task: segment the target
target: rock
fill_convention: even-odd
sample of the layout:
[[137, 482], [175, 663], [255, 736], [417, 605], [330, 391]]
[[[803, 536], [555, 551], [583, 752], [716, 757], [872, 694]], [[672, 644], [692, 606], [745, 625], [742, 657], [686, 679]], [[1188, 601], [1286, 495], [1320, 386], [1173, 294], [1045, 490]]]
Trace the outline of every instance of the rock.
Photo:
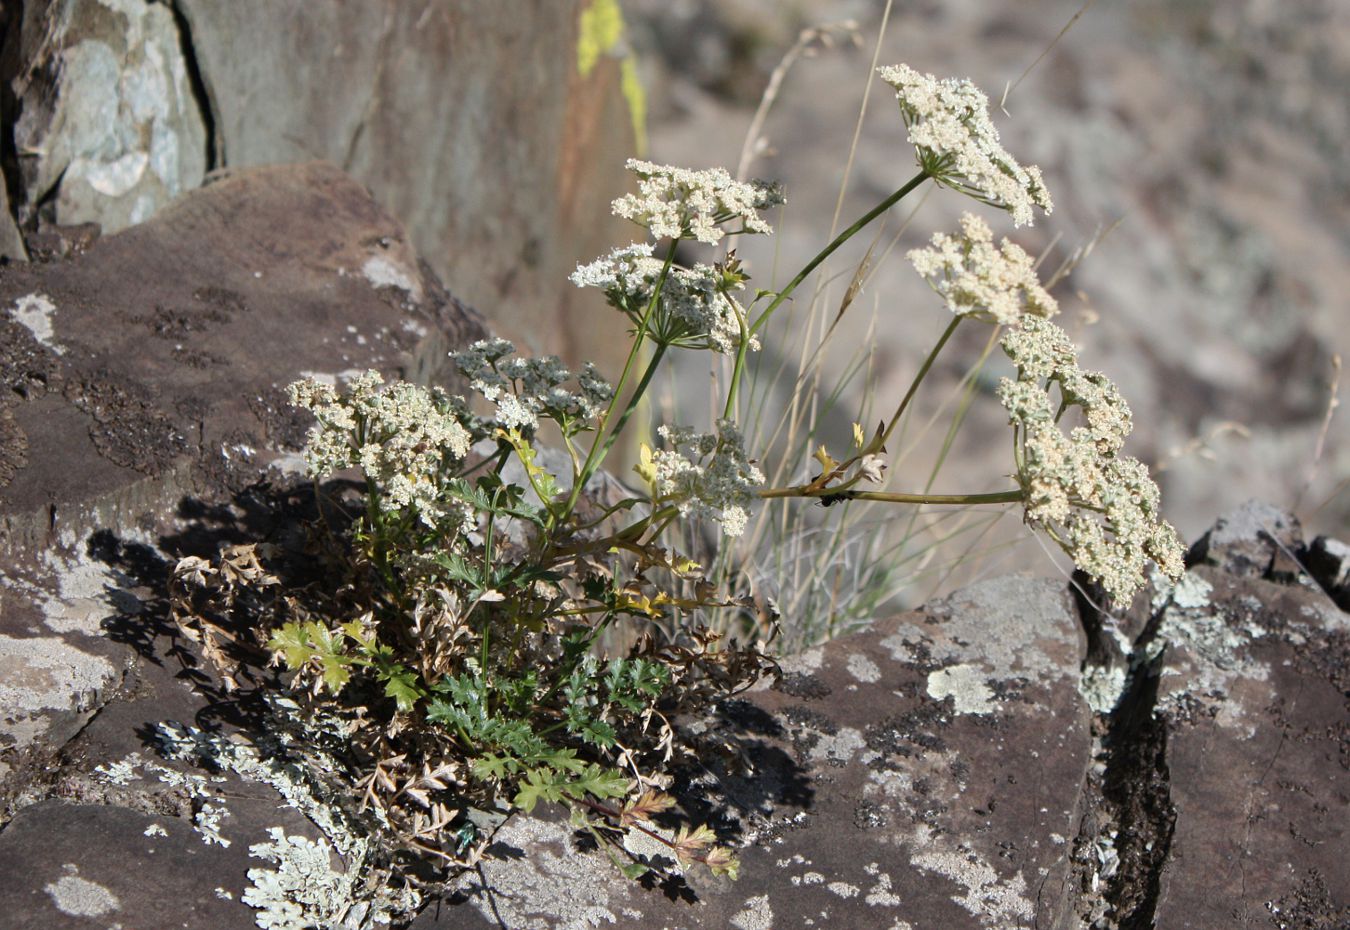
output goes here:
[[174, 14], [168, 5], [136, 0], [37, 0], [23, 4], [11, 68], [22, 62], [9, 77], [19, 108], [13, 127], [20, 179], [18, 213], [22, 221], [31, 217], [39, 204], [48, 203], [52, 221], [65, 225], [95, 221], [109, 232], [143, 221], [179, 194], [199, 185], [207, 168], [206, 126], [194, 95]]
[[2, 75], [15, 97], [21, 185], [16, 211], [31, 239], [37, 214], [60, 226], [94, 219], [109, 233], [149, 217], [174, 195], [202, 183], [203, 173], [325, 158], [370, 187], [381, 204], [404, 222], [420, 254], [471, 304], [498, 307], [496, 329], [536, 353], [562, 353], [574, 364], [589, 358], [616, 368], [623, 362], [612, 310], [565, 280], [578, 262], [590, 260], [619, 241], [624, 227], [609, 214], [609, 203], [624, 190], [623, 160], [640, 144], [643, 99], [614, 36], [583, 63], [589, 0], [537, 3], [472, 0], [448, 6], [368, 3], [315, 5], [304, 0], [158, 3], [151, 0], [42, 0], [21, 5], [22, 23]]
[[22, 237], [11, 213], [8, 193], [4, 185], [0, 183], [0, 260], [17, 261], [26, 261], [28, 257]]
[[1306, 562], [1309, 571], [1331, 598], [1344, 610], [1350, 610], [1350, 546], [1340, 541], [1319, 535], [1313, 542], [1306, 555]]
[[[1102, 863], [1080, 911], [1089, 925], [1200, 928], [1231, 926], [1332, 927], [1350, 921], [1350, 781], [1350, 620], [1301, 569], [1308, 561], [1291, 514], [1254, 502], [1220, 519], [1192, 550], [1192, 566], [1178, 583], [1163, 582], [1154, 594], [1146, 622], [1130, 648], [1129, 672], [1094, 724], [1101, 741], [1090, 790]], [[1100, 680], [1107, 666], [1087, 667], [1084, 680]]]
[[[1156, 711], [1166, 723], [1166, 761], [1175, 825], [1157, 887], [1156, 926], [1197, 929], [1224, 926], [1332, 927], [1350, 925], [1350, 618], [1315, 590], [1220, 572], [1206, 565], [1189, 573], [1163, 613], [1155, 644], [1166, 643]], [[1303, 923], [1293, 918], [1303, 908]]]
[[1068, 855], [1078, 833], [1089, 746], [1086, 706], [1076, 690], [1082, 645], [1073, 605], [1058, 583], [1009, 578], [978, 585], [926, 610], [879, 623], [870, 632], [837, 640], [785, 663], [784, 685], [729, 702], [705, 725], [696, 765], [679, 778], [689, 799], [725, 833], [743, 842], [741, 879], [734, 884], [694, 873], [660, 893], [622, 882], [600, 854], [579, 852], [569, 827], [548, 819], [514, 817], [495, 837], [499, 853], [459, 885], [460, 906], [428, 910], [414, 927], [508, 926], [521, 930], [601, 925], [762, 928], [819, 927], [1071, 927], [1076, 894]]
[[479, 319], [450, 296], [417, 258], [402, 229], [352, 180], [330, 165], [314, 164], [242, 171], [183, 198], [145, 224], [102, 238], [84, 254], [67, 261], [0, 267], [0, 415], [0, 797], [11, 793], [73, 736], [99, 707], [144, 677], [131, 672], [137, 652], [152, 657], [143, 629], [153, 616], [145, 601], [163, 601], [164, 574], [137, 577], [135, 562], [111, 563], [107, 552], [140, 551], [140, 563], [181, 556], [196, 543], [267, 524], [269, 504], [232, 497], [268, 476], [277, 481], [296, 473], [306, 425], [284, 401], [284, 385], [307, 373], [336, 379], [369, 368], [427, 383], [449, 378], [448, 350], [484, 334]]
[[0, 370], [16, 403], [7, 403], [8, 479], [0, 490], [0, 547], [36, 549], [62, 537], [68, 545], [92, 529], [130, 529], [142, 515], [168, 513], [184, 494], [246, 485], [272, 463], [291, 469], [305, 429], [282, 398], [284, 385], [308, 372], [333, 378], [372, 367], [426, 382], [448, 378], [446, 351], [483, 333], [479, 319], [450, 296], [421, 264], [402, 230], [357, 183], [329, 165], [313, 164], [239, 172], [181, 200], [146, 224], [103, 238], [75, 261], [0, 268]]
[[118, 804], [75, 804], [52, 800], [39, 803], [20, 811], [0, 834], [0, 912], [5, 930], [42, 930], [53, 927], [134, 927], [140, 930], [167, 930], [187, 926], [242, 930], [255, 927], [254, 910], [239, 899], [244, 871], [263, 864], [249, 856], [248, 845], [268, 839], [262, 825], [278, 818], [269, 799], [254, 796], [248, 804], [236, 803], [226, 822], [230, 846], [205, 841], [193, 828], [191, 819], [152, 810], [137, 810]]
[[1208, 563], [1230, 574], [1259, 578], [1268, 576], [1279, 565], [1289, 565], [1303, 547], [1302, 533], [1298, 520], [1285, 511], [1268, 504], [1253, 500], [1219, 519], [1190, 550], [1187, 557], [1188, 564]]

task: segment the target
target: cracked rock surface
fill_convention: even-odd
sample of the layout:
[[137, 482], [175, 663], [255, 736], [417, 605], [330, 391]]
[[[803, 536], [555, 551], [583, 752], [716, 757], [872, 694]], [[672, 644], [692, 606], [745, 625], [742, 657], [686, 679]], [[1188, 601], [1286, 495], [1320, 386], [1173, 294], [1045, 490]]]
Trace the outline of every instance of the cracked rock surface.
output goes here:
[[369, 368], [425, 382], [448, 377], [447, 351], [483, 333], [478, 317], [458, 303], [418, 261], [401, 226], [379, 208], [360, 185], [330, 165], [313, 164], [248, 170], [190, 194], [146, 223], [101, 239], [82, 255], [60, 261], [0, 267], [0, 412], [8, 427], [0, 436], [0, 508], [0, 795], [67, 742], [99, 707], [139, 680], [137, 653], [151, 655], [153, 604], [164, 596], [162, 580], [112, 556], [141, 550], [141, 562], [216, 546], [226, 528], [268, 518], [261, 500], [240, 493], [265, 477], [280, 481], [297, 470], [306, 424], [294, 416], [283, 396], [284, 385], [305, 374], [334, 379]]
[[[1297, 567], [1305, 548], [1292, 521], [1267, 522], [1252, 512], [1226, 518], [1255, 528], [1225, 544], [1245, 547], [1243, 575], [1212, 535], [1181, 583], [1158, 591], [1134, 618], [1094, 617], [1061, 581], [996, 578], [786, 661], [781, 682], [753, 690], [684, 725], [694, 751], [681, 762], [675, 779], [683, 813], [710, 824], [741, 849], [742, 878], [736, 883], [695, 872], [648, 886], [626, 882], [555, 813], [509, 819], [495, 834], [488, 858], [413, 922], [415, 928], [731, 927], [740, 930], [833, 926], [1002, 930], [1021, 928], [1270, 927], [1327, 930], [1347, 925], [1347, 617], [1319, 590], [1317, 576], [1282, 570], [1276, 551]], [[257, 721], [238, 718], [163, 622], [161, 592], [167, 564], [158, 553], [208, 545], [200, 525], [148, 545], [105, 537], [88, 550], [143, 606], [106, 630], [110, 638], [141, 634], [125, 687], [40, 769], [24, 769], [0, 841], [0, 927], [34, 926], [252, 926], [255, 914], [239, 902], [258, 863], [244, 852], [278, 826], [293, 836], [316, 836], [316, 828], [260, 781], [163, 761], [150, 748], [147, 728], [162, 720], [183, 720], [244, 739], [258, 739]], [[1082, 670], [1085, 656], [1113, 656], [1091, 645], [1118, 627], [1132, 631], [1120, 651], [1128, 668], [1116, 691], [1104, 694]], [[47, 616], [96, 636], [83, 613], [67, 608]], [[633, 855], [660, 856], [660, 846], [633, 842]], [[242, 522], [222, 538], [248, 537]], [[155, 874], [153, 888], [133, 877]]]

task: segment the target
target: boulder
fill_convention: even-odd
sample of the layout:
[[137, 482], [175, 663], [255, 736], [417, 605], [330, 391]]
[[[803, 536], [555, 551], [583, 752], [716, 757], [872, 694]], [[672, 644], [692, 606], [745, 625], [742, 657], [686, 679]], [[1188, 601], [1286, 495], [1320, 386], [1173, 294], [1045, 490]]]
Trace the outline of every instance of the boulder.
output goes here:
[[98, 240], [84, 255], [65, 261], [0, 267], [0, 541], [0, 785], [11, 768], [27, 773], [67, 742], [119, 688], [134, 688], [136, 646], [145, 654], [143, 602], [163, 598], [163, 579], [108, 562], [107, 545], [140, 546], [152, 563], [167, 532], [180, 556], [192, 545], [184, 524], [217, 533], [260, 516], [260, 502], [231, 510], [231, 498], [268, 476], [277, 480], [298, 470], [305, 425], [284, 400], [284, 386], [303, 375], [336, 379], [371, 368], [425, 383], [449, 378], [447, 351], [485, 334], [477, 316], [449, 295], [417, 257], [403, 229], [352, 178], [323, 163], [244, 170], [185, 196], [144, 224]]
[[1156, 926], [1199, 929], [1222, 926], [1330, 927], [1350, 925], [1350, 618], [1305, 576], [1289, 585], [1251, 576], [1251, 566], [1269, 561], [1252, 555], [1273, 548], [1274, 534], [1291, 525], [1289, 516], [1253, 521], [1250, 507], [1219, 522], [1207, 538], [1210, 561], [1231, 567], [1227, 574], [1207, 565], [1193, 569], [1167, 598], [1155, 631], [1143, 649], [1162, 654], [1155, 712], [1166, 724], [1166, 765], [1175, 820], [1158, 884]]
[[[621, 339], [596, 337], [613, 312], [565, 281], [575, 266], [614, 245], [623, 227], [608, 214], [610, 201], [624, 191], [623, 160], [639, 146], [643, 102], [618, 34], [599, 27], [590, 0], [539, 3], [474, 0], [452, 4], [309, 3], [304, 0], [175, 0], [33, 0], [17, 5], [0, 75], [13, 95], [5, 116], [15, 127], [14, 212], [31, 242], [49, 229], [96, 221], [106, 234], [144, 220], [210, 173], [260, 165], [323, 159], [345, 168], [406, 226], [420, 254], [471, 304], [499, 307], [495, 328], [537, 353], [562, 353], [572, 362], [614, 360]], [[0, 221], [0, 250], [12, 252]]]
[[[1131, 648], [1128, 676], [1110, 699], [1084, 670], [1086, 636], [1104, 635], [1061, 581], [996, 578], [783, 661], [783, 676], [680, 723], [688, 749], [674, 772], [680, 817], [709, 823], [743, 860], [737, 883], [696, 870], [655, 883], [628, 882], [554, 810], [510, 818], [494, 834], [487, 858], [411, 921], [416, 928], [730, 927], [739, 930], [841, 926], [905, 928], [1340, 927], [1350, 918], [1346, 787], [1350, 621], [1309, 579], [1274, 566], [1257, 578], [1237, 558], [1262, 540], [1235, 513], [1210, 538], [1211, 564], [1195, 564], [1179, 585], [1161, 587]], [[159, 755], [164, 746], [196, 746], [208, 730], [230, 747], [265, 742], [277, 735], [205, 673], [163, 614], [168, 555], [221, 539], [261, 539], [295, 518], [285, 492], [254, 503], [274, 514], [270, 527], [248, 514], [206, 511], [167, 522], [146, 542], [98, 533], [55, 581], [27, 578], [5, 590], [29, 595], [36, 643], [60, 634], [124, 676], [75, 736], [38, 765], [21, 767], [0, 841], [0, 909], [7, 926], [209, 926], [242, 930], [267, 917], [239, 903], [268, 885], [264, 843], [280, 834], [302, 847], [330, 835], [340, 801], [298, 807], [285, 769], [235, 763], [206, 768]], [[661, 858], [661, 845], [630, 839], [631, 853]]]
[[50, 220], [62, 225], [97, 222], [110, 232], [145, 220], [179, 194], [198, 186], [208, 168], [206, 120], [198, 105], [172, 5], [132, 0], [27, 0], [21, 7], [5, 48], [5, 75], [15, 100], [12, 122], [18, 169], [17, 214], [22, 221], [34, 220], [38, 204], [46, 204]]

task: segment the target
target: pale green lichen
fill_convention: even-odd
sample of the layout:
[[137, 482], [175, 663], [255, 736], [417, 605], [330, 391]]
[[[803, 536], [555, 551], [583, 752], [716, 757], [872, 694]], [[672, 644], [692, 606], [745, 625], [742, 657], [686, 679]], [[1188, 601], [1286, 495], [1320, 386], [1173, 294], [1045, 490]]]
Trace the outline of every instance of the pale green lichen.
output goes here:
[[[199, 761], [216, 768], [232, 771], [248, 780], [271, 786], [294, 808], [315, 824], [324, 835], [318, 842], [287, 833], [280, 827], [269, 828], [272, 841], [251, 846], [250, 855], [276, 863], [276, 869], [252, 869], [247, 874], [252, 883], [241, 898], [256, 909], [255, 922], [265, 930], [303, 930], [310, 927], [356, 930], [385, 925], [412, 915], [420, 904], [420, 897], [414, 889], [388, 881], [388, 870], [376, 867], [369, 827], [344, 812], [317, 772], [338, 772], [338, 763], [323, 752], [322, 747], [334, 734], [323, 729], [323, 721], [312, 724], [301, 719], [298, 705], [286, 698], [269, 699], [273, 725], [256, 747], [171, 722], [158, 725], [157, 734], [162, 749], [169, 758]], [[346, 868], [340, 873], [331, 868], [332, 854], [340, 856]]]
[[43, 888], [50, 896], [56, 908], [67, 915], [82, 917], [99, 917], [120, 909], [121, 902], [112, 892], [100, 885], [77, 876], [78, 868], [73, 864], [68, 864], [64, 867], [68, 873], [54, 882], [48, 884]]
[[1079, 691], [1094, 714], [1110, 714], [1118, 704], [1125, 688], [1127, 676], [1125, 668], [1117, 666], [1088, 666], [1083, 672], [1079, 684]]
[[987, 714], [993, 712], [992, 702], [995, 696], [986, 683], [987, 674], [981, 669], [972, 665], [955, 665], [929, 673], [927, 681], [927, 692], [931, 698], [941, 701], [948, 697], [953, 699], [955, 710], [957, 714]]

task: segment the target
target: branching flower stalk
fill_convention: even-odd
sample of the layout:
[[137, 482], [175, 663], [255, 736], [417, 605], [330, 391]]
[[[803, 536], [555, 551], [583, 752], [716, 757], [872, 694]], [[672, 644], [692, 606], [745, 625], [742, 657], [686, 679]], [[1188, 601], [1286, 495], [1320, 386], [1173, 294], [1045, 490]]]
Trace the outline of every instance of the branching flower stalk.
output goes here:
[[[224, 618], [235, 617], [292, 677], [289, 694], [351, 744], [336, 773], [372, 811], [371, 866], [384, 868], [410, 855], [444, 874], [481, 856], [503, 811], [531, 812], [541, 801], [563, 805], [630, 877], [660, 867], [625, 851], [616, 839], [633, 828], [669, 847], [678, 863], [736, 875], [736, 856], [707, 825], [677, 825], [676, 800], [655, 787], [669, 782], [677, 715], [743, 689], [777, 669], [762, 643], [742, 644], [686, 621], [696, 613], [751, 606], [707, 581], [704, 566], [670, 541], [676, 529], [715, 524], [722, 539], [739, 537], [759, 502], [784, 499], [957, 507], [1021, 503], [1027, 524], [1046, 533], [1115, 598], [1126, 601], [1141, 583], [1148, 560], [1173, 576], [1180, 571], [1179, 542], [1159, 516], [1157, 491], [1139, 462], [1119, 453], [1129, 429], [1129, 411], [1105, 377], [1078, 369], [1075, 349], [1049, 319], [1058, 310], [1025, 252], [967, 213], [957, 234], [940, 234], [908, 257], [952, 316], [893, 411], [870, 435], [855, 422], [852, 448], [841, 459], [816, 448], [819, 473], [804, 484], [770, 488], [738, 422], [738, 392], [749, 353], [759, 349], [776, 311], [829, 256], [928, 179], [1009, 213], [1016, 226], [1051, 206], [1038, 170], [1022, 167], [998, 145], [983, 96], [966, 82], [940, 82], [901, 66], [880, 71], [897, 94], [920, 171], [833, 239], [780, 289], [740, 303], [749, 276], [731, 249], [719, 263], [686, 267], [675, 260], [682, 242], [717, 245], [736, 235], [772, 233], [759, 212], [784, 203], [776, 185], [632, 160], [637, 191], [615, 200], [613, 211], [641, 226], [649, 237], [577, 268], [572, 283], [597, 289], [633, 327], [625, 365], [612, 388], [591, 365], [571, 372], [556, 358], [521, 359], [505, 339], [485, 339], [451, 355], [473, 400], [367, 373], [341, 389], [309, 380], [291, 386], [292, 401], [315, 416], [304, 457], [315, 482], [359, 472], [365, 492], [353, 501], [335, 492], [327, 514], [338, 527], [298, 563], [323, 576], [290, 589], [280, 580], [299, 571], [272, 549], [182, 561], [175, 576], [175, 614], [228, 676], [236, 673], [220, 643], [250, 645]], [[1012, 488], [960, 495], [886, 490], [887, 445], [938, 357], [964, 322], [1003, 328], [1002, 347], [1018, 371], [998, 391], [1013, 431]], [[593, 482], [667, 359], [678, 349], [734, 357], [719, 419], [705, 428], [665, 423], [639, 452], [639, 489]], [[557, 454], [536, 444], [543, 424], [556, 426], [564, 447]], [[622, 632], [625, 648], [605, 650], [607, 635]]]

